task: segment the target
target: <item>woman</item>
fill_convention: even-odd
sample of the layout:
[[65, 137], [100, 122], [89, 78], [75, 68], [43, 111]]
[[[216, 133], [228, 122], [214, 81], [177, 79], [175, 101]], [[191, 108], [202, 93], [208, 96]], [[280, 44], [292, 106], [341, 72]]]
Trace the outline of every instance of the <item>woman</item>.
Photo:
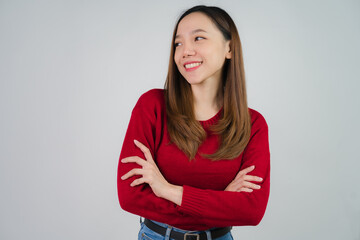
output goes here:
[[[209, 7], [201, 5], [193, 7], [182, 14], [175, 27], [173, 34], [168, 73], [164, 89], [153, 89], [143, 94], [139, 99], [133, 110], [121, 151], [118, 172], [118, 192], [120, 204], [124, 210], [140, 216], [141, 227], [138, 239], [214, 239], [221, 240], [232, 239], [231, 226], [257, 225], [264, 215], [269, 195], [270, 177], [270, 158], [267, 123], [261, 114], [247, 106], [246, 90], [241, 45], [235, 24], [225, 11], [217, 7]], [[146, 218], [143, 223], [141, 217]]]

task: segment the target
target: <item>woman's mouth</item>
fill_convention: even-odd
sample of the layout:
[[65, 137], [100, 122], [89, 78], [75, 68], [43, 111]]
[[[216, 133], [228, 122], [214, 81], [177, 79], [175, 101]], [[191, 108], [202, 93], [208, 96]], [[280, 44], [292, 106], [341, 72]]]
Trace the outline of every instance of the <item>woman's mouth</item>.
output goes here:
[[184, 66], [186, 71], [192, 71], [198, 68], [202, 63], [203, 62], [192, 62], [194, 63], [185, 64]]

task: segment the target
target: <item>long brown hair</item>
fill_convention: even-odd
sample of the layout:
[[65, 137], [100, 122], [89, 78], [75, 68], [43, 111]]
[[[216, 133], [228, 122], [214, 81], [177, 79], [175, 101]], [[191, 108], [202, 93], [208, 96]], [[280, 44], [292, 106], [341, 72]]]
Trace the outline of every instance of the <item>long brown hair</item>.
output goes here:
[[223, 68], [223, 77], [219, 87], [219, 91], [223, 91], [223, 94], [218, 93], [218, 96], [223, 96], [223, 113], [217, 124], [211, 125], [209, 128], [212, 133], [220, 135], [220, 144], [218, 150], [212, 154], [201, 154], [202, 156], [212, 160], [233, 159], [239, 156], [243, 151], [247, 145], [250, 137], [251, 129], [251, 118], [248, 110], [244, 68], [241, 44], [237, 29], [231, 17], [221, 8], [210, 6], [199, 5], [189, 9], [182, 14], [176, 23], [172, 38], [170, 55], [167, 79], [164, 85], [168, 132], [171, 142], [175, 143], [189, 158], [190, 161], [194, 159], [200, 145], [206, 138], [207, 133], [202, 126], [195, 118], [193, 106], [193, 98], [191, 86], [180, 73], [174, 60], [175, 47], [174, 43], [179, 23], [184, 17], [194, 12], [200, 12], [206, 14], [218, 28], [226, 40], [230, 40], [231, 59], [226, 59]]

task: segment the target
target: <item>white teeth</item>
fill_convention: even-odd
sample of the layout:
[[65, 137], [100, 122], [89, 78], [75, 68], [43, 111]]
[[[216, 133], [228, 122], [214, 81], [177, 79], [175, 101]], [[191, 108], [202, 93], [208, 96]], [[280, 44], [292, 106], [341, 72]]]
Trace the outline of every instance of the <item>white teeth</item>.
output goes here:
[[191, 68], [198, 66], [202, 64], [203, 63], [200, 62], [196, 63], [186, 64], [185, 67], [186, 69]]

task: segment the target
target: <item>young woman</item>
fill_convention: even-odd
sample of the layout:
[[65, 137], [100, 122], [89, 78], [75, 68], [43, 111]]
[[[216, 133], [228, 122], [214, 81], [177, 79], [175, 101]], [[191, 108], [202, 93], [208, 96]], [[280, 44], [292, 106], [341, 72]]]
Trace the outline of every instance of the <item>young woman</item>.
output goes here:
[[244, 67], [240, 39], [234, 22], [225, 11], [217, 7], [209, 7], [201, 5], [191, 8], [182, 14], [176, 24], [173, 34], [168, 73], [164, 89], [153, 89], [141, 95], [133, 110], [120, 155], [118, 171], [118, 194], [121, 207], [129, 212], [140, 216], [141, 227], [138, 239], [210, 239], [223, 240], [232, 239], [231, 226], [258, 225], [264, 215], [269, 196], [270, 178], [270, 158], [267, 123], [261, 114], [247, 106]]

